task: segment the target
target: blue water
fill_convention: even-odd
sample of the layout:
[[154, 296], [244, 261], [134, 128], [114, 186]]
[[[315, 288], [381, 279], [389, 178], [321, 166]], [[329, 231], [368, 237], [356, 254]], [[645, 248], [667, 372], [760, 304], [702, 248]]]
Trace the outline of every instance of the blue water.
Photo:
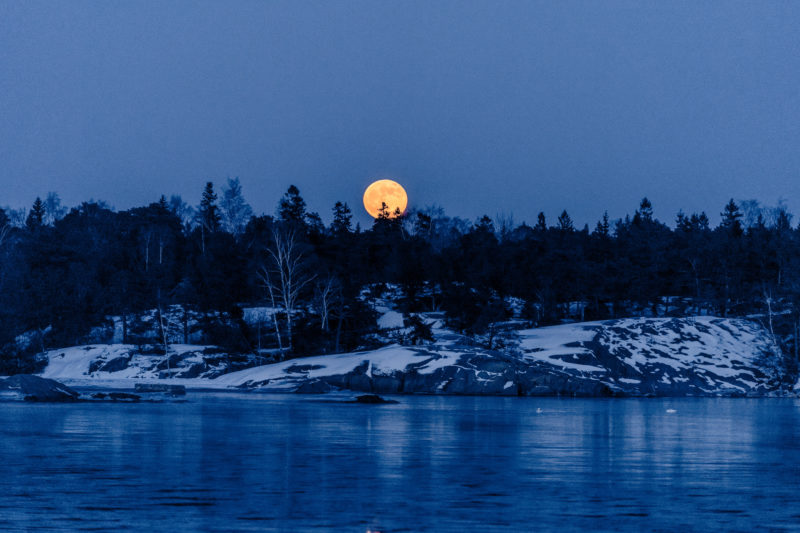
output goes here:
[[641, 531], [800, 531], [800, 401], [772, 399], [582, 400], [508, 398], [400, 397], [397, 405], [371, 406], [325, 403], [314, 397], [248, 394], [190, 394], [186, 403], [53, 405], [0, 403], [0, 530], [275, 531], [560, 531], [578, 530]]

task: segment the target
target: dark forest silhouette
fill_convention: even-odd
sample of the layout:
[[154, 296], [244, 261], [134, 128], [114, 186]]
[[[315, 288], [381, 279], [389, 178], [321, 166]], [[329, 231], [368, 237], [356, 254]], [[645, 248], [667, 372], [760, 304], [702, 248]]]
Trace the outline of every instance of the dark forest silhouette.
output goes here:
[[[402, 217], [380, 216], [368, 230], [353, 226], [350, 208], [339, 201], [333, 206], [333, 221], [326, 227], [319, 215], [308, 211], [299, 190], [292, 185], [280, 201], [275, 216], [253, 216], [236, 180], [229, 180], [219, 199], [211, 182], [205, 186], [199, 206], [192, 210], [178, 196], [117, 213], [100, 202], [86, 202], [65, 214], [53, 194], [45, 201], [37, 198], [22, 224], [16, 224], [0, 209], [0, 373], [31, 369], [38, 351], [89, 342], [92, 328], [114, 316], [123, 316], [125, 341], [135, 342], [138, 314], [177, 305], [201, 317], [204, 341], [237, 353], [250, 353], [271, 342], [289, 357], [363, 348], [365, 336], [377, 330], [375, 314], [361, 298], [364, 288], [396, 283], [402, 290], [401, 310], [407, 313], [442, 310], [451, 328], [475, 336], [510, 316], [511, 300], [522, 304], [522, 316], [533, 325], [555, 324], [565, 320], [591, 320], [638, 316], [713, 314], [732, 317], [758, 313], [768, 328], [780, 328], [786, 353], [797, 352], [793, 342], [800, 312], [800, 230], [792, 227], [791, 215], [782, 207], [747, 217], [733, 199], [723, 208], [719, 225], [712, 228], [706, 214], [678, 214], [673, 228], [655, 218], [651, 203], [645, 198], [633, 215], [612, 223], [606, 214], [593, 228], [576, 229], [566, 210], [551, 226], [541, 213], [535, 226], [482, 217], [474, 223], [446, 216], [441, 209], [414, 210]], [[244, 304], [273, 306], [283, 310], [270, 331], [257, 331], [241, 319]], [[23, 334], [34, 340], [23, 347], [14, 339]]]

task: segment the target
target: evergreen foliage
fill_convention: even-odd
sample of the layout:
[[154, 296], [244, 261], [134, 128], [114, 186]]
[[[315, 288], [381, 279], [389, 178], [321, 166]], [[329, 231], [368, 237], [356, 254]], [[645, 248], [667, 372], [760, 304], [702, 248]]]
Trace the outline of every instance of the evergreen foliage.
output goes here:
[[201, 202], [198, 211], [199, 220], [200, 224], [205, 231], [209, 233], [214, 233], [220, 229], [221, 216], [219, 212], [219, 208], [216, 204], [217, 196], [214, 190], [213, 183], [209, 181], [206, 185], [202, 194]]
[[43, 227], [46, 213], [44, 205], [40, 197], [37, 197], [34, 202], [31, 209], [28, 214], [26, 221], [26, 227], [31, 230]]
[[[196, 217], [179, 197], [162, 198], [150, 205], [117, 212], [98, 202], [85, 202], [61, 217], [54, 197], [49, 204], [37, 198], [23, 227], [15, 227], [4, 210], [0, 210], [0, 373], [35, 368], [37, 353], [44, 349], [81, 343], [109, 317], [133, 317], [145, 311], [177, 304], [204, 318], [204, 341], [243, 351], [277, 347], [274, 330], [249, 326], [241, 319], [242, 306], [272, 306], [258, 270], [268, 264], [276, 233], [295, 236], [299, 269], [310, 281], [298, 288], [291, 312], [278, 311], [279, 339], [288, 357], [363, 348], [377, 329], [375, 314], [360, 296], [367, 285], [394, 284], [402, 290], [401, 310], [407, 314], [435, 310], [444, 311], [448, 324], [461, 332], [498, 339], [495, 323], [508, 319], [512, 298], [524, 303], [521, 314], [535, 325], [553, 324], [565, 320], [596, 320], [628, 316], [712, 314], [738, 316], [760, 313], [776, 314], [775, 327], [788, 323], [800, 328], [800, 230], [792, 226], [792, 215], [784, 208], [760, 211], [748, 220], [734, 200], [724, 206], [720, 225], [712, 227], [705, 213], [678, 213], [673, 229], [656, 219], [651, 202], [644, 198], [632, 216], [613, 222], [605, 212], [592, 231], [576, 231], [571, 217], [564, 210], [555, 227], [548, 227], [541, 212], [535, 226], [498, 224], [487, 215], [471, 224], [434, 208], [397, 217], [386, 208], [370, 230], [354, 229], [350, 207], [339, 201], [333, 207], [333, 222], [325, 229], [319, 216], [308, 212], [298, 189], [292, 185], [278, 205], [277, 216], [251, 216], [242, 224], [245, 203], [236, 180], [230, 180], [223, 196], [232, 201], [220, 210], [212, 183], [206, 184]], [[411, 319], [414, 343], [429, 340], [424, 324]]]

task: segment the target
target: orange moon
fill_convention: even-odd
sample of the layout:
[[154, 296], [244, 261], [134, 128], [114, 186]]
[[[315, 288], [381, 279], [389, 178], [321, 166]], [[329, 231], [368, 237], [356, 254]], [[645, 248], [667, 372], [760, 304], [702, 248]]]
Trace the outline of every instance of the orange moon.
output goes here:
[[390, 216], [394, 218], [394, 214], [398, 208], [400, 213], [404, 213], [408, 203], [408, 198], [405, 190], [400, 184], [392, 180], [384, 179], [373, 182], [368, 186], [364, 193], [363, 200], [364, 206], [367, 212], [374, 218], [378, 218], [383, 202], [387, 205], [391, 214]]

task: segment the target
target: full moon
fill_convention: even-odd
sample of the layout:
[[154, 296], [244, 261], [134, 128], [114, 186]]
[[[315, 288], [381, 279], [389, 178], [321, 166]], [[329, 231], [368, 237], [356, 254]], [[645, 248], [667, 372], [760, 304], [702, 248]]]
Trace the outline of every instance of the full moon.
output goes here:
[[378, 218], [383, 203], [387, 204], [390, 217], [395, 217], [395, 212], [399, 209], [400, 213], [404, 213], [408, 202], [408, 198], [405, 190], [400, 184], [392, 180], [383, 179], [374, 182], [368, 186], [364, 193], [363, 200], [364, 206], [367, 212], [374, 218]]

